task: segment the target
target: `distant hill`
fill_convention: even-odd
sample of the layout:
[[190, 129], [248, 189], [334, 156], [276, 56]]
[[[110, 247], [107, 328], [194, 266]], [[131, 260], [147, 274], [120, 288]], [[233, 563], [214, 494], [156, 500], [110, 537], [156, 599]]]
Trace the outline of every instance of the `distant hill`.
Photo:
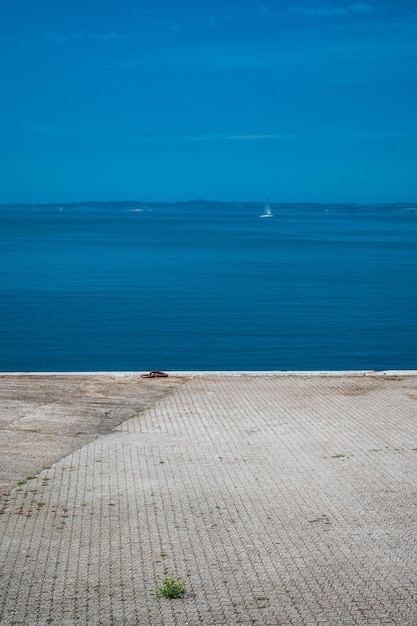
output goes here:
[[[246, 202], [238, 201], [234, 202], [212, 201], [201, 199], [170, 202], [145, 201], [131, 200], [106, 202], [100, 201], [89, 201], [65, 203], [14, 203], [0, 204], [0, 209], [25, 210], [31, 209], [35, 210], [42, 209], [58, 210], [61, 208], [69, 210], [95, 209], [100, 210], [116, 210], [151, 209], [156, 207], [201, 209], [208, 210], [212, 207], [217, 209], [222, 207], [240, 209], [258, 208], [263, 206], [264, 202]], [[328, 209], [346, 209], [352, 211], [360, 211], [376, 209], [383, 209], [396, 210], [417, 208], [417, 201], [413, 202], [379, 203], [368, 204], [364, 203], [312, 203], [302, 202], [298, 203], [278, 202], [271, 202], [271, 208], [294, 209], [300, 208], [305, 209], [319, 209], [324, 207]]]

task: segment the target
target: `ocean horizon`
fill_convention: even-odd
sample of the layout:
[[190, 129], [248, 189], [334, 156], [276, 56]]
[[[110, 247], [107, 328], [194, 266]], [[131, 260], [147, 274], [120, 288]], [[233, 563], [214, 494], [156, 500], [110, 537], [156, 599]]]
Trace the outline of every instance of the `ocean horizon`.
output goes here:
[[273, 219], [261, 219], [263, 202], [215, 202], [199, 201], [165, 203], [133, 201], [0, 205], [0, 249], [3, 255], [0, 270], [0, 372], [143, 371], [154, 369], [173, 371], [265, 371], [398, 370], [417, 369], [417, 203], [351, 204], [271, 203]]

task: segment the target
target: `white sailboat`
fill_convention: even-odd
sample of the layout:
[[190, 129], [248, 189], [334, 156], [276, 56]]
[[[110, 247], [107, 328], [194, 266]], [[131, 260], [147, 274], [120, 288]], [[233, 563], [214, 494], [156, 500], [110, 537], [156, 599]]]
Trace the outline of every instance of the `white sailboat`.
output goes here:
[[274, 217], [271, 211], [270, 203], [268, 197], [265, 202], [264, 211], [259, 217], [262, 218], [270, 218]]

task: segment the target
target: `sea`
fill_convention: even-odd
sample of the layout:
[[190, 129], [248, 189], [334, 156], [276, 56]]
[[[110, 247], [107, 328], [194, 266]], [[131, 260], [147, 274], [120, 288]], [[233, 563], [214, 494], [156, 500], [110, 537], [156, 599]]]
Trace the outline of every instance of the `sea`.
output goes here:
[[417, 369], [417, 205], [405, 204], [364, 205], [271, 203], [273, 218], [261, 219], [263, 203], [180, 202], [169, 204], [130, 202], [0, 206], [0, 372], [139, 371], [292, 371]]

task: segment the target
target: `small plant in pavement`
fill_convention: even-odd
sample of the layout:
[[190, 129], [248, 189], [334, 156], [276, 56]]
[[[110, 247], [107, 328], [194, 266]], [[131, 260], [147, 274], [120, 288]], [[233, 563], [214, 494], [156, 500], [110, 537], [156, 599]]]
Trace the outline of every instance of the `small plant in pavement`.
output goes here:
[[183, 579], [177, 578], [172, 575], [168, 575], [164, 578], [158, 577], [158, 582], [156, 590], [156, 593], [160, 596], [167, 598], [177, 598], [183, 595], [185, 591], [186, 583]]

